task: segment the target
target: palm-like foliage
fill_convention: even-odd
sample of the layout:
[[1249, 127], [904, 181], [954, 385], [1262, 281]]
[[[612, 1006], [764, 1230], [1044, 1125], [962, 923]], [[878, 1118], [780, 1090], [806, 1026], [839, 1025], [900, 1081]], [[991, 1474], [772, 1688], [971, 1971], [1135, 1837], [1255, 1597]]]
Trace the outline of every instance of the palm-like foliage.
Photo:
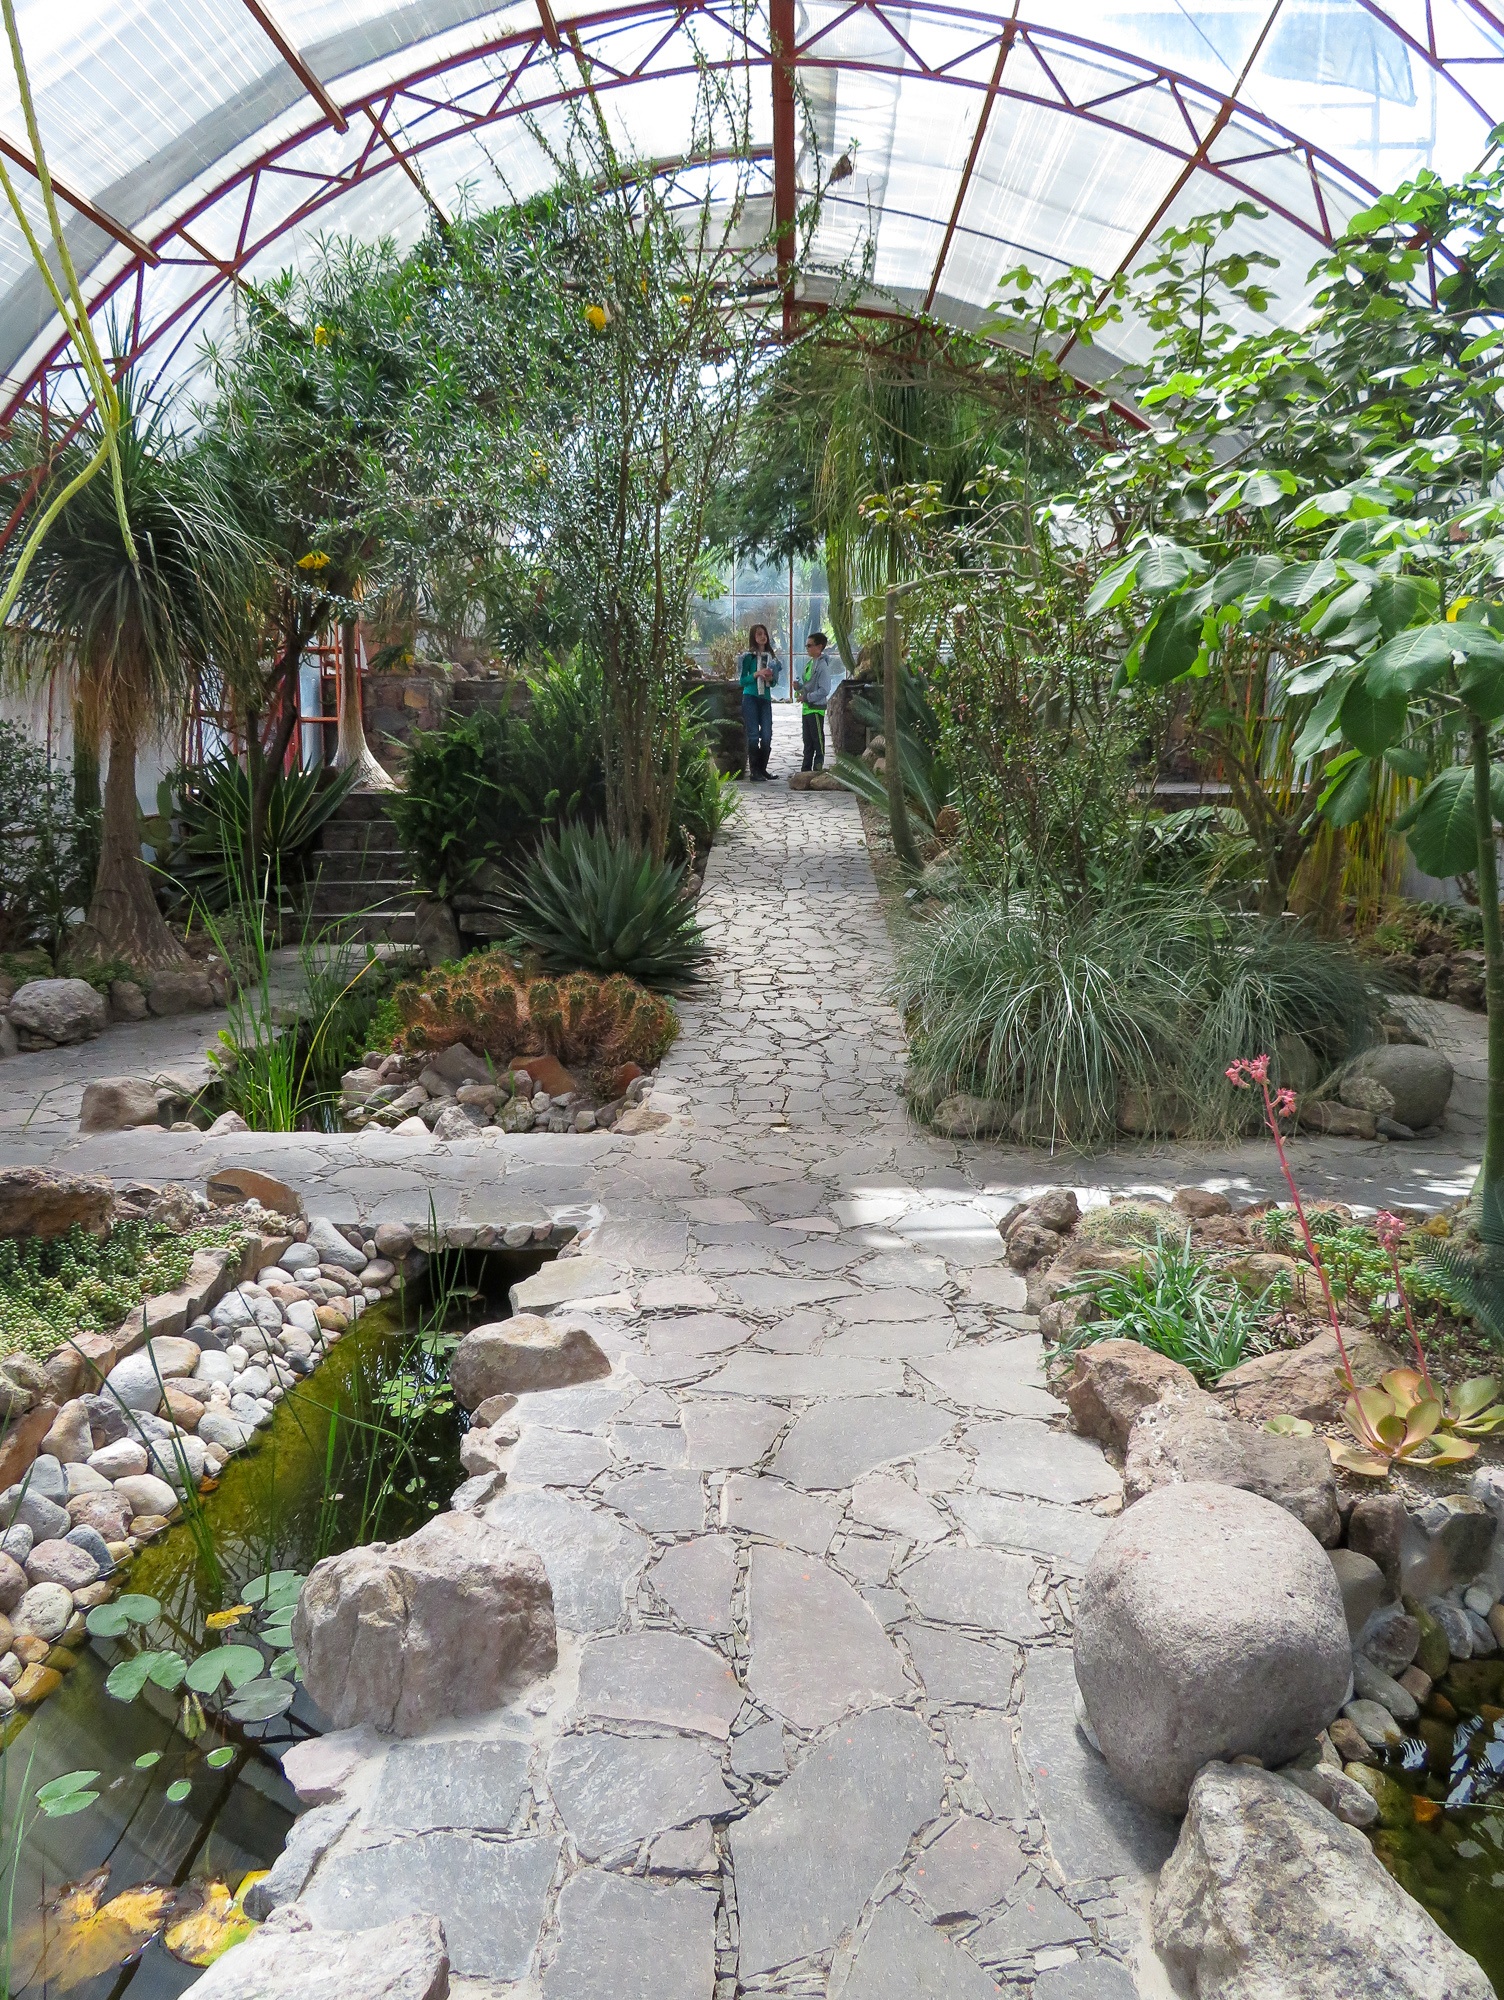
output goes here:
[[356, 779], [354, 770], [327, 774], [323, 769], [273, 772], [258, 840], [252, 840], [254, 798], [251, 777], [234, 757], [222, 756], [176, 775], [178, 837], [166, 870], [173, 882], [197, 906], [223, 912], [247, 884], [276, 910], [301, 877], [303, 860], [316, 834], [343, 801]]
[[[135, 546], [134, 561], [125, 541], [110, 480], [95, 480], [74, 495], [49, 529], [23, 581], [10, 630], [10, 670], [17, 678], [63, 672], [76, 678], [79, 716], [88, 733], [110, 740], [100, 863], [80, 948], [145, 967], [173, 963], [181, 954], [154, 902], [139, 843], [136, 794], [136, 751], [143, 732], [181, 718], [193, 677], [212, 671], [224, 682], [240, 682], [252, 665], [259, 622], [252, 611], [260, 586], [259, 547], [238, 521], [205, 457], [173, 428], [169, 405], [128, 373], [119, 384], [121, 488]], [[38, 428], [18, 427], [0, 455], [6, 469], [29, 476], [46, 466], [35, 505], [42, 507], [98, 450], [97, 419], [61, 450], [49, 451]]]
[[645, 986], [670, 989], [694, 982], [710, 952], [690, 902], [683, 897], [684, 870], [610, 838], [604, 827], [567, 826], [559, 837], [547, 835], [528, 865], [509, 911], [516, 941], [555, 969], [626, 973]]

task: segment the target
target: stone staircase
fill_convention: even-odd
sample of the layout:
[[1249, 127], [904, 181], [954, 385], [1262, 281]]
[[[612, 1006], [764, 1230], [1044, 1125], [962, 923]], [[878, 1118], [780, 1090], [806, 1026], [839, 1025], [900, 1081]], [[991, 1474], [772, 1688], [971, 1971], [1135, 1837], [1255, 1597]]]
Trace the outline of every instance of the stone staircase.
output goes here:
[[415, 940], [419, 891], [411, 876], [383, 793], [352, 792], [323, 826], [309, 869], [313, 884], [312, 907], [315, 918], [349, 942], [409, 944]]

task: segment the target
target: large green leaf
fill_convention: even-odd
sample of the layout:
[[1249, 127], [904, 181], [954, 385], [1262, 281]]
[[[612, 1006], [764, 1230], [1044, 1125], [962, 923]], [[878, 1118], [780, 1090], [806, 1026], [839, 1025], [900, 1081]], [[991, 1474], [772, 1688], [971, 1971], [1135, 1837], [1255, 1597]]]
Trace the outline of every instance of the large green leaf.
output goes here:
[[1340, 771], [1321, 797], [1320, 809], [1324, 817], [1333, 825], [1340, 828], [1352, 825], [1368, 810], [1372, 795], [1373, 762], [1369, 757], [1360, 755], [1344, 762]]
[[1161, 606], [1136, 648], [1138, 680], [1150, 687], [1165, 686], [1189, 672], [1201, 651], [1202, 614], [1196, 607], [1182, 603], [1170, 602]]
[[1175, 590], [1193, 574], [1205, 574], [1209, 564], [1198, 553], [1173, 544], [1165, 544], [1146, 549], [1139, 561], [1137, 575], [1138, 588], [1147, 595], [1163, 595]]
[[106, 1679], [106, 1691], [113, 1697], [126, 1701], [135, 1699], [149, 1682], [172, 1692], [183, 1683], [187, 1664], [177, 1653], [165, 1651], [143, 1651], [117, 1664]]
[[1377, 697], [1364, 680], [1355, 680], [1349, 687], [1341, 705], [1339, 720], [1343, 736], [1368, 758], [1378, 757], [1403, 734], [1409, 710], [1408, 698], [1401, 692]]
[[1088, 597], [1085, 609], [1088, 616], [1096, 616], [1128, 599], [1136, 586], [1137, 574], [1142, 551], [1135, 553], [1112, 567], [1099, 578]]
[[1262, 600], [1272, 582], [1281, 575], [1286, 566], [1278, 556], [1267, 554], [1246, 554], [1236, 558], [1214, 576], [1209, 582], [1209, 602], [1221, 607], [1236, 600]]
[[1303, 763], [1320, 754], [1327, 746], [1337, 731], [1339, 715], [1350, 683], [1338, 678], [1328, 685], [1310, 713], [1293, 746], [1293, 754], [1298, 763]]
[[1455, 766], [1441, 773], [1410, 808], [1395, 821], [1397, 829], [1405, 832], [1417, 865], [1428, 874], [1444, 880], [1474, 870], [1478, 859], [1477, 829], [1474, 814], [1475, 780], [1471, 766]]
[[1435, 685], [1446, 675], [1458, 646], [1455, 625], [1435, 624], [1405, 630], [1386, 642], [1366, 659], [1366, 682], [1375, 696], [1385, 698], [1398, 693], [1410, 697]]

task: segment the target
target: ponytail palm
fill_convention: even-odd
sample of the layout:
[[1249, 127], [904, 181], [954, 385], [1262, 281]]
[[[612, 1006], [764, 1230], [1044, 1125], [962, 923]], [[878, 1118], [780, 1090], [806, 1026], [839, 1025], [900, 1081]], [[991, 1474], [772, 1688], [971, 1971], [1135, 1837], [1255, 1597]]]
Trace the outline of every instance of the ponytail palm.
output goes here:
[[[50, 526], [21, 583], [8, 632], [10, 670], [23, 680], [59, 673], [72, 679], [82, 727], [109, 744], [99, 867], [83, 933], [74, 943], [80, 956], [125, 960], [141, 969], [171, 965], [185, 956], [156, 906], [140, 845], [136, 788], [137, 752], [142, 736], [180, 720], [195, 679], [212, 669], [223, 683], [237, 683], [254, 657], [259, 626], [253, 607], [259, 588], [258, 545], [238, 522], [204, 456], [172, 428], [165, 404], [128, 373], [117, 386], [121, 416], [118, 443], [124, 520], [111, 480], [97, 480], [75, 493]], [[98, 419], [86, 420], [77, 438], [48, 456], [39, 430], [17, 427], [5, 449], [6, 469], [27, 478], [44, 469], [34, 504], [39, 512], [99, 450]]]

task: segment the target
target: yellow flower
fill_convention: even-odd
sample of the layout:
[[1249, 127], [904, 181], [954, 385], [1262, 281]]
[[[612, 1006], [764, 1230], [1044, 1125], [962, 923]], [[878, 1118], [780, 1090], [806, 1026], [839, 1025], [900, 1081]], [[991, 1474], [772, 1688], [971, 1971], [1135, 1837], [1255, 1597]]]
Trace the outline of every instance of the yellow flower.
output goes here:
[[691, 295], [685, 294], [679, 296], [679, 303], [684, 307], [688, 308], [694, 303]]
[[327, 553], [320, 550], [313, 550], [297, 560], [296, 566], [305, 571], [320, 571], [329, 565], [331, 558]]
[[604, 331], [609, 321], [609, 316], [605, 307], [597, 304], [591, 304], [585, 308], [585, 317], [592, 328], [598, 333]]

